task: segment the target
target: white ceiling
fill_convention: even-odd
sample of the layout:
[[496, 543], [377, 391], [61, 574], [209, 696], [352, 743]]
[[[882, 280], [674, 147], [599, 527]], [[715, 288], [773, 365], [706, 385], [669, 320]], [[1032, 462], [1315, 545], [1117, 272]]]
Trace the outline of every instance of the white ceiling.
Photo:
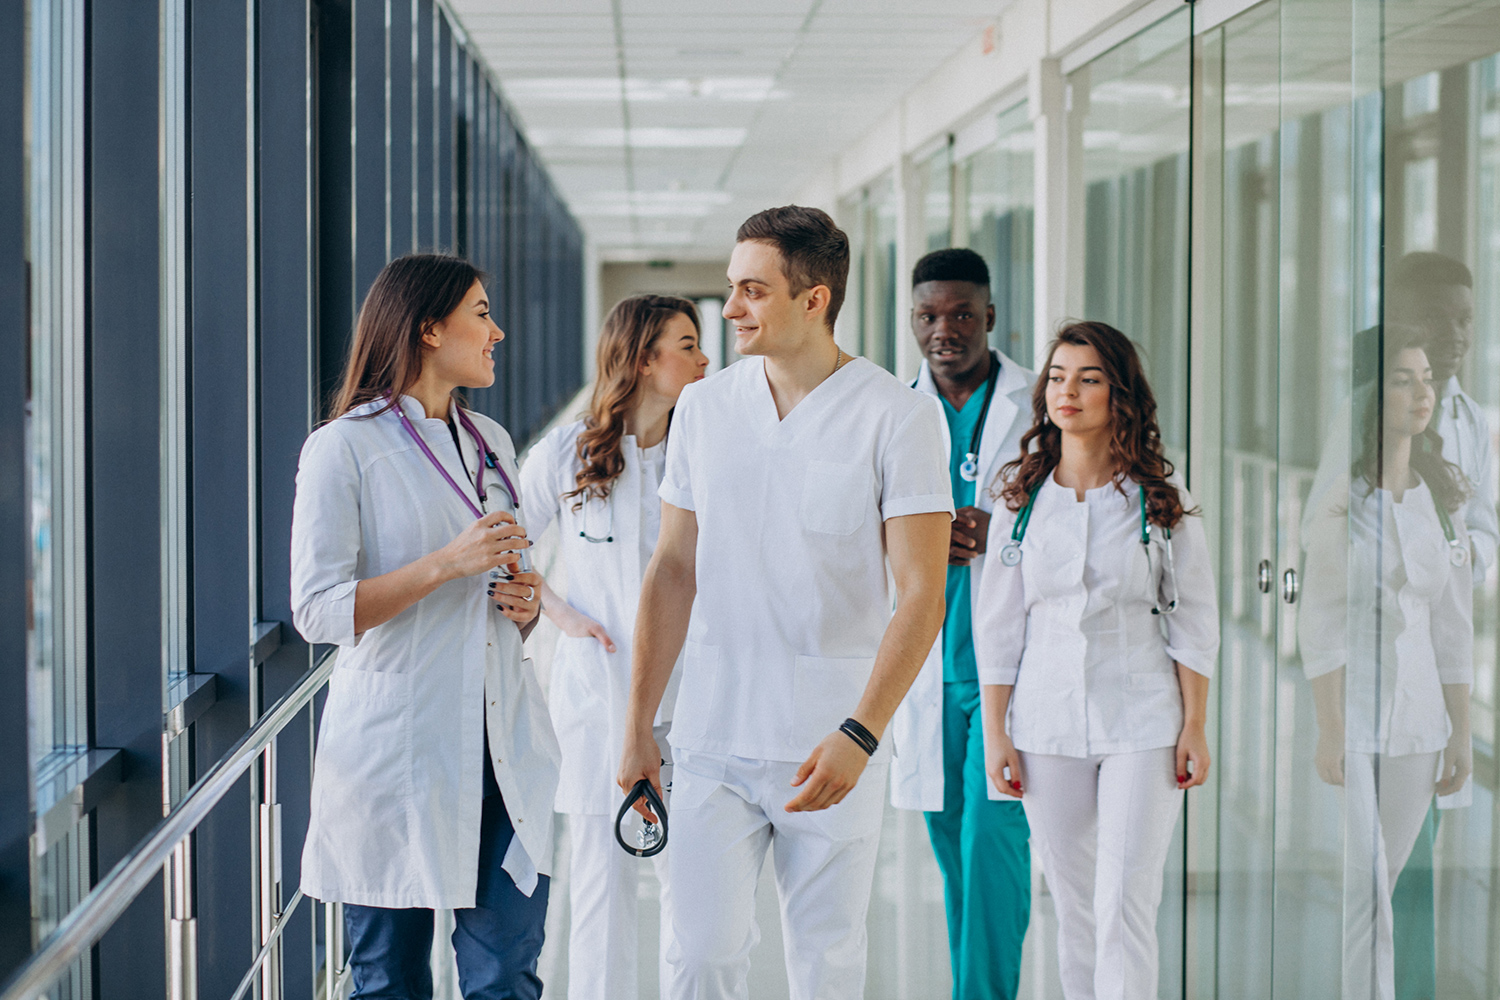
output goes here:
[[787, 202], [828, 161], [867, 132], [899, 98], [991, 23], [1007, 0], [921, 0], [877, 0], [450, 0], [473, 44], [489, 63], [571, 207], [606, 260], [723, 258], [741, 220], [758, 210]]

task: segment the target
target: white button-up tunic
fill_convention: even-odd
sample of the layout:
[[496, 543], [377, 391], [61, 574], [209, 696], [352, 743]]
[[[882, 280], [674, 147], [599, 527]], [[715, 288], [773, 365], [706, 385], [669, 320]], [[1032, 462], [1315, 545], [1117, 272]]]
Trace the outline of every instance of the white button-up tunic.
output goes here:
[[[1113, 484], [1087, 491], [1083, 502], [1049, 475], [1037, 493], [1018, 566], [1008, 567], [998, 558], [986, 559], [974, 623], [974, 639], [980, 684], [1013, 686], [1007, 728], [1016, 747], [1026, 752], [1075, 757], [1135, 752], [1176, 745], [1182, 726], [1184, 708], [1174, 662], [1211, 677], [1220, 644], [1214, 578], [1201, 516], [1185, 516], [1172, 534], [1179, 605], [1173, 615], [1152, 615], [1153, 602], [1168, 600], [1173, 592], [1164, 564], [1164, 532], [1152, 526], [1150, 565], [1142, 542], [1138, 485], [1127, 481], [1123, 495]], [[992, 518], [987, 550], [996, 555], [1010, 540], [1016, 514], [1001, 506]], [[1193, 510], [1193, 500], [1183, 491], [1183, 507]]]
[[[1348, 750], [1397, 756], [1444, 750], [1452, 731], [1442, 690], [1443, 684], [1473, 684], [1472, 576], [1468, 564], [1454, 566], [1432, 494], [1424, 482], [1407, 490], [1398, 504], [1388, 490], [1356, 488], [1351, 497], [1348, 477], [1338, 480], [1313, 515], [1297, 631], [1305, 673], [1311, 679], [1345, 666], [1345, 737]], [[1467, 549], [1469, 541], [1462, 521], [1452, 518], [1458, 543]]]
[[[584, 426], [581, 420], [554, 430], [531, 448], [521, 474], [520, 488], [529, 532], [538, 538], [555, 520], [559, 529], [559, 548], [567, 573], [567, 603], [604, 626], [617, 648], [609, 654], [595, 638], [559, 636], [548, 697], [562, 753], [561, 775], [555, 806], [558, 812], [581, 814], [614, 814], [621, 794], [614, 781], [624, 740], [623, 723], [629, 693], [632, 642], [642, 578], [659, 534], [661, 502], [656, 494], [662, 478], [666, 441], [643, 451], [629, 434], [622, 441], [623, 472], [614, 480], [608, 499], [589, 499], [576, 511], [575, 498], [563, 496], [575, 489], [579, 467], [575, 442]], [[674, 672], [655, 724], [669, 722], [678, 673]]]
[[[523, 653], [519, 629], [488, 600], [486, 574], [448, 582], [394, 618], [359, 635], [353, 630], [356, 582], [396, 570], [444, 546], [472, 521], [472, 514], [408, 435], [394, 412], [357, 420], [378, 408], [373, 402], [316, 430], [304, 444], [299, 465], [292, 535], [292, 603], [295, 626], [309, 642], [340, 645], [320, 728], [311, 800], [311, 817], [302, 860], [302, 890], [315, 899], [392, 908], [466, 908], [474, 905], [478, 869], [485, 727], [495, 775], [516, 832], [503, 864], [519, 888], [529, 895], [551, 867], [558, 750], [540, 685]], [[461, 486], [466, 479], [446, 421], [426, 418], [421, 402], [403, 396], [404, 411], [433, 453]], [[514, 482], [516, 476], [513, 444], [504, 429], [480, 413], [471, 417]], [[485, 474], [490, 511], [512, 507], [494, 471]], [[468, 433], [459, 432], [467, 468], [477, 470], [483, 461]]]
[[[932, 402], [865, 359], [852, 358], [779, 421], [761, 358], [748, 358], [684, 390], [675, 411], [661, 498], [697, 515], [696, 594], [690, 622], [671, 737], [673, 748], [766, 760], [800, 762], [855, 709], [869, 679], [892, 609], [884, 540], [885, 519], [953, 509], [940, 412]], [[884, 741], [874, 760], [888, 760], [890, 741]]]

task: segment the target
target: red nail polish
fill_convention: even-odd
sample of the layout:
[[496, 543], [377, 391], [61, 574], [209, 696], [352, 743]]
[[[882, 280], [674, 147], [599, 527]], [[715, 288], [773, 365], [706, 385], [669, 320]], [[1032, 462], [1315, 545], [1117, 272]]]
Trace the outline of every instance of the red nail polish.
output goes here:
[[1180, 784], [1185, 783], [1189, 780], [1187, 775], [1177, 775], [1177, 782]]
[[1016, 790], [1021, 790], [1021, 784], [1017, 781], [1012, 781], [1011, 784], [1012, 788]]

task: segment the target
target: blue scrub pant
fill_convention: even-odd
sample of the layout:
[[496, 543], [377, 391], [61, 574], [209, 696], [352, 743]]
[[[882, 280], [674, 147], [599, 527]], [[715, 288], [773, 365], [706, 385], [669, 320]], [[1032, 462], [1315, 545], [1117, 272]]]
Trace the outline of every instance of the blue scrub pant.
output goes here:
[[988, 798], [978, 683], [972, 680], [944, 683], [944, 809], [925, 814], [934, 852], [944, 880], [954, 1000], [1014, 1000], [1018, 993], [1022, 945], [1029, 919], [1030, 891], [1029, 827], [1020, 800], [993, 801]]
[[[543, 986], [536, 973], [543, 940], [550, 879], [542, 874], [531, 897], [524, 896], [501, 866], [513, 835], [513, 827], [495, 782], [486, 751], [485, 783], [475, 908], [454, 910], [456, 927], [451, 939], [456, 953], [460, 990], [465, 1000], [538, 1000]], [[352, 1000], [430, 1000], [434, 996], [430, 960], [434, 928], [434, 910], [417, 908], [394, 909], [346, 904], [343, 909], [353, 985]]]

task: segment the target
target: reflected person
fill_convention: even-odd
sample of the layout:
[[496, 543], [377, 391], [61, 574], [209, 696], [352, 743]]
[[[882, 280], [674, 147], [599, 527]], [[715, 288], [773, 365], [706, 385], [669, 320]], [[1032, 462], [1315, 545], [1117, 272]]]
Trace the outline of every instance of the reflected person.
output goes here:
[[1306, 590], [1297, 624], [1302, 660], [1311, 685], [1318, 727], [1315, 767], [1321, 780], [1344, 788], [1343, 997], [1395, 997], [1391, 892], [1417, 838], [1434, 795], [1452, 794], [1464, 786], [1472, 766], [1467, 705], [1473, 673], [1471, 541], [1461, 516], [1469, 488], [1461, 471], [1446, 459], [1435, 424], [1436, 383], [1423, 332], [1411, 327], [1388, 327], [1380, 351], [1355, 370], [1353, 461], [1315, 500], [1307, 519]]

